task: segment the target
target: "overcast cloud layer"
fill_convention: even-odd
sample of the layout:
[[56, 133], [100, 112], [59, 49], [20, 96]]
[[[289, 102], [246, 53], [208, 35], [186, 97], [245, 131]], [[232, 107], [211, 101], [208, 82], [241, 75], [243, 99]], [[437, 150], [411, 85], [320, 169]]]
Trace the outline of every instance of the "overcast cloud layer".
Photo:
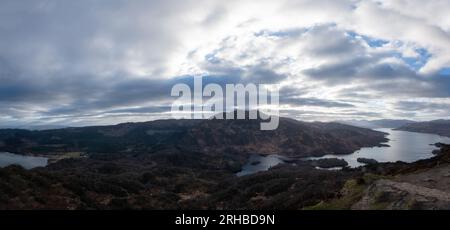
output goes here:
[[115, 0], [93, 1], [36, 0], [32, 1], [0, 0], [0, 127], [9, 127], [53, 124], [68, 125], [112, 124], [127, 121], [139, 121], [170, 117], [168, 111], [171, 103], [170, 88], [178, 82], [190, 82], [191, 76], [200, 75], [207, 76], [207, 82], [228, 83], [279, 83], [282, 87], [281, 92], [282, 114], [299, 119], [314, 120], [399, 118], [422, 120], [450, 118], [450, 2], [446, 0], [423, 1], [415, 0], [379, 0], [375, 1], [341, 0], [271, 0], [183, 1], [165, 0], [161, 1]]

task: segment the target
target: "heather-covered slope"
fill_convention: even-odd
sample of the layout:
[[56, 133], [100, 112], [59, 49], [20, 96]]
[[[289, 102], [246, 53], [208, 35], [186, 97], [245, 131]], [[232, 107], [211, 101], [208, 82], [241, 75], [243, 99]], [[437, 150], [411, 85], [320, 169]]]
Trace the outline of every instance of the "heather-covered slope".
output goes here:
[[62, 154], [68, 152], [83, 152], [88, 154], [107, 153], [138, 154], [151, 153], [174, 148], [191, 152], [218, 153], [229, 151], [238, 153], [279, 154], [293, 156], [318, 156], [333, 153], [339, 154], [350, 153], [362, 147], [375, 146], [386, 140], [383, 133], [367, 129], [335, 123], [308, 123], [281, 117], [278, 129], [270, 131], [260, 131], [260, 120], [162, 120], [140, 123], [128, 123], [110, 126], [56, 129], [57, 130], [34, 131], [11, 129], [0, 130], [0, 151], [19, 153], [52, 154]]
[[271, 131], [263, 131], [259, 130], [259, 121], [255, 120], [209, 120], [203, 122], [189, 130], [182, 140], [187, 147], [189, 145], [199, 147], [201, 151], [209, 152], [234, 151], [263, 154], [277, 154], [302, 157], [305, 156], [319, 156], [331, 153], [340, 154], [350, 153], [362, 147], [375, 146], [386, 140], [383, 133], [361, 128], [335, 123], [309, 123], [281, 117], [278, 129]]

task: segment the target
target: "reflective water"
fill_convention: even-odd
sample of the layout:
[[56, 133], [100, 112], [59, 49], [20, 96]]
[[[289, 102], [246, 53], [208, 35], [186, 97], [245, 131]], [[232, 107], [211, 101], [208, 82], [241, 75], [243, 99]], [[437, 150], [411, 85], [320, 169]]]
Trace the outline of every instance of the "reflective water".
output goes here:
[[[385, 129], [376, 129], [380, 131], [390, 134], [386, 137], [390, 140], [386, 144], [391, 147], [379, 147], [363, 148], [360, 150], [348, 155], [327, 155], [319, 158], [338, 158], [346, 160], [349, 164], [350, 167], [357, 167], [365, 164], [357, 162], [357, 158], [369, 158], [377, 160], [379, 162], [394, 162], [399, 161], [408, 162], [413, 162], [419, 160], [433, 157], [432, 151], [438, 149], [434, 144], [440, 142], [450, 144], [450, 138], [432, 134], [418, 133]], [[318, 159], [316, 158], [308, 158], [311, 159]]]
[[240, 172], [235, 175], [240, 176], [248, 175], [263, 171], [267, 171], [268, 170], [272, 167], [284, 162], [283, 159], [285, 159], [284, 157], [277, 155], [270, 155], [266, 156], [258, 155], [252, 155], [249, 159], [247, 164], [245, 164]]
[[44, 157], [25, 156], [16, 154], [1, 152], [0, 153], [0, 167], [3, 167], [14, 164], [20, 165], [25, 168], [29, 169], [37, 167], [42, 167], [47, 165], [48, 161], [48, 159]]
[[[357, 162], [357, 158], [369, 158], [377, 160], [379, 162], [394, 162], [399, 161], [408, 162], [412, 162], [433, 157], [432, 151], [438, 149], [434, 144], [439, 142], [443, 143], [450, 144], [450, 138], [432, 134], [417, 133], [387, 129], [376, 129], [380, 131], [387, 133], [389, 141], [386, 144], [390, 147], [377, 147], [363, 148], [351, 154], [345, 155], [326, 155], [322, 157], [314, 158], [305, 158], [305, 160], [311, 159], [330, 158], [337, 158], [346, 160], [349, 164], [350, 167], [356, 167], [364, 165], [364, 164]], [[249, 159], [248, 163], [242, 167], [242, 171], [236, 174], [238, 176], [242, 176], [268, 170], [274, 166], [284, 162], [287, 158], [277, 155], [262, 156], [260, 155], [252, 155]], [[338, 168], [332, 168], [335, 170]]]

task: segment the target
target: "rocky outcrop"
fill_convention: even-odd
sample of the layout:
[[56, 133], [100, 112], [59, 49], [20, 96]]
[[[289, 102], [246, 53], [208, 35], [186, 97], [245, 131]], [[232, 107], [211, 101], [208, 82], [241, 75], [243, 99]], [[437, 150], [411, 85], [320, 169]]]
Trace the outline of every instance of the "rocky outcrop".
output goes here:
[[450, 207], [450, 145], [442, 144], [438, 144], [441, 147], [440, 154], [430, 159], [423, 160], [408, 164], [399, 162], [395, 163], [387, 163], [374, 165], [370, 165], [365, 168], [366, 172], [381, 174], [385, 178], [374, 181], [367, 186], [361, 197], [363, 197], [351, 207], [354, 209], [443, 209], [448, 210]]
[[354, 205], [353, 205], [352, 209], [378, 209], [398, 209], [402, 210], [413, 209], [448, 209], [450, 206], [450, 193], [436, 189], [429, 188], [422, 186], [420, 186], [405, 182], [398, 182], [390, 180], [381, 179], [372, 184], [365, 192], [361, 200]]

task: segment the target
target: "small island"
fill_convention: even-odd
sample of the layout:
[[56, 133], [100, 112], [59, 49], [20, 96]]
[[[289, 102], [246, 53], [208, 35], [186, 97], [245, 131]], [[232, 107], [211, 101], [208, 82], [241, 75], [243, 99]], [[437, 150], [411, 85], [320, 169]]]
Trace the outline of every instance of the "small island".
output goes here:
[[347, 163], [344, 159], [332, 158], [325, 158], [323, 159], [313, 160], [312, 163], [312, 165], [316, 167], [328, 169], [329, 168], [344, 167], [348, 166], [348, 161]]
[[376, 164], [378, 163], [378, 161], [374, 159], [366, 158], [357, 158], [357, 162], [369, 165]]

